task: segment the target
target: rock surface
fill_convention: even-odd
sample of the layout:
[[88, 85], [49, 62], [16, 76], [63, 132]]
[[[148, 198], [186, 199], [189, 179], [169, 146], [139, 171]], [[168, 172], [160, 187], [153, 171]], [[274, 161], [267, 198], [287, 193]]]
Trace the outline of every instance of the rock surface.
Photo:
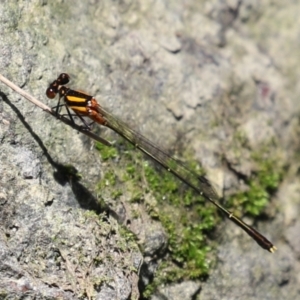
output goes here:
[[[215, 267], [206, 281], [189, 281], [161, 286], [152, 297], [156, 299], [266, 299], [298, 299], [300, 294], [299, 233], [299, 176], [298, 172], [300, 89], [298, 82], [300, 71], [299, 65], [300, 5], [295, 1], [264, 0], [226, 1], [155, 1], [151, 0], [97, 1], [0, 1], [0, 69], [2, 74], [50, 106], [56, 103], [45, 97], [45, 87], [63, 71], [72, 75], [72, 86], [80, 88], [96, 96], [102, 105], [140, 131], [151, 140], [170, 149], [186, 144], [197, 161], [202, 164], [213, 181], [229, 194], [234, 190], [243, 188], [238, 175], [246, 177], [256, 169], [250, 159], [252, 151], [267, 143], [266, 156], [279, 158], [286, 171], [277, 192], [272, 198], [268, 213], [273, 218], [254, 224], [271, 239], [279, 250], [273, 255], [263, 251], [228, 220], [216, 233], [219, 244]], [[2, 299], [17, 299], [25, 296], [29, 299], [140, 299], [139, 271], [143, 263], [153, 272], [144, 280], [144, 285], [155, 272], [156, 267], [149, 258], [167, 244], [163, 228], [144, 214], [143, 225], [132, 218], [132, 230], [145, 241], [146, 259], [134, 241], [128, 242], [122, 228], [114, 218], [100, 211], [100, 217], [91, 206], [96, 201], [95, 186], [103, 174], [105, 168], [91, 141], [44, 113], [0, 83], [0, 294]], [[80, 182], [61, 176], [58, 166], [75, 165], [84, 180]], [[248, 145], [236, 144], [236, 137], [241, 135]], [[119, 210], [130, 211], [129, 204], [125, 203]], [[224, 168], [222, 156], [230, 167]]]

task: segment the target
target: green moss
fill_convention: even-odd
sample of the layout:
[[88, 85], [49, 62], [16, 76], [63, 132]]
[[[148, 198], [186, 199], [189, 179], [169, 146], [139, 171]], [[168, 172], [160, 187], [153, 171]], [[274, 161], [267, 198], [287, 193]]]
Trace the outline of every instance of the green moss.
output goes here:
[[[126, 184], [126, 191], [124, 191], [124, 199], [139, 205], [144, 205], [148, 213], [152, 218], [161, 222], [168, 236], [167, 252], [155, 275], [153, 282], [144, 291], [144, 297], [148, 298], [158, 286], [167, 282], [204, 278], [208, 276], [210, 268], [214, 262], [212, 254], [216, 246], [207, 237], [207, 233], [213, 230], [221, 219], [214, 206], [203, 199], [200, 195], [177, 180], [174, 175], [149, 161], [143, 159], [143, 156], [132, 147], [126, 149], [126, 143], [121, 154], [116, 153], [106, 159], [108, 170], [99, 186], [103, 189], [113, 185], [114, 190], [118, 190], [120, 185]], [[254, 216], [259, 215], [265, 207], [269, 200], [270, 194], [275, 191], [282, 177], [279, 167], [275, 160], [258, 154], [267, 152], [262, 151], [252, 155], [253, 162], [258, 166], [256, 171], [247, 183], [249, 187], [247, 191], [238, 193], [228, 201], [231, 206]], [[195, 163], [186, 164], [190, 169], [198, 174], [203, 174], [203, 170]], [[123, 233], [126, 241], [136, 242], [135, 238], [132, 233], [125, 230]], [[238, 142], [248, 148], [248, 143], [243, 135], [237, 135]], [[135, 210], [132, 214], [134, 218], [138, 218], [140, 214]], [[109, 165], [112, 159], [114, 164]], [[102, 148], [101, 151], [108, 151]], [[156, 199], [151, 201], [148, 199]]]
[[110, 147], [106, 146], [99, 142], [96, 142], [95, 144], [95, 148], [100, 152], [101, 156], [101, 158], [105, 161], [109, 159], [116, 158], [118, 154], [117, 149], [113, 147]]
[[159, 174], [155, 168], [149, 162], [145, 162], [144, 165], [144, 171], [145, 177], [147, 181], [148, 187], [152, 192], [156, 193], [159, 198], [167, 199], [174, 204], [179, 200], [177, 196], [178, 188], [178, 181], [174, 179], [174, 175], [168, 172], [162, 172], [162, 174]]
[[283, 177], [284, 171], [279, 159], [276, 156], [272, 157], [270, 155], [266, 155], [265, 146], [259, 151], [253, 153], [251, 157], [253, 161], [253, 164], [257, 166], [256, 169], [247, 180], [248, 189], [242, 192], [238, 192], [228, 199], [228, 202], [231, 206], [252, 216], [257, 216], [261, 214], [269, 203], [271, 197], [276, 191]]
[[[164, 281], [169, 281], [170, 278], [176, 278], [176, 280], [197, 278], [208, 275], [209, 265], [207, 255], [211, 248], [207, 245], [207, 241], [204, 228], [203, 227], [207, 228], [207, 226], [203, 226], [203, 219], [201, 222], [194, 224], [185, 219], [185, 227], [178, 226], [178, 223], [169, 216], [165, 216], [161, 215], [160, 218], [168, 234], [169, 249], [172, 258], [172, 262], [176, 262], [180, 267], [173, 266], [166, 271], [164, 270], [166, 276]], [[178, 227], [181, 227], [181, 232], [178, 232]]]
[[119, 231], [120, 235], [124, 238], [127, 243], [131, 243], [133, 242], [135, 244], [137, 240], [136, 236], [129, 230], [125, 227], [124, 226], [120, 226]]
[[100, 182], [98, 187], [101, 189], [106, 187], [108, 186], [112, 186], [112, 187], [116, 185], [116, 181], [117, 179], [116, 175], [113, 171], [112, 169], [111, 171], [109, 171], [105, 173], [103, 178]]
[[137, 191], [137, 193], [132, 195], [131, 199], [130, 197], [130, 202], [135, 203], [140, 203], [143, 199], [143, 195], [141, 191]]
[[[219, 218], [214, 207], [207, 203], [196, 193], [184, 185], [169, 172], [164, 170], [151, 162], [143, 159], [142, 155], [131, 146], [121, 153], [113, 156], [106, 160], [108, 168], [110, 166], [109, 162], [117, 156], [118, 160], [115, 161], [113, 169], [114, 177], [114, 189], [118, 189], [118, 184], [126, 183], [126, 198], [133, 203], [137, 203], [145, 206], [148, 213], [152, 218], [160, 221], [164, 227], [168, 235], [168, 252], [165, 260], [165, 264], [161, 265], [156, 275], [158, 279], [153, 284], [189, 279], [200, 278], [207, 276], [210, 264], [208, 257], [208, 253], [212, 250], [211, 244], [207, 238], [207, 232], [214, 229]], [[107, 188], [106, 180], [111, 181], [112, 175], [110, 169], [98, 186], [102, 189]], [[196, 164], [189, 164], [189, 167], [198, 172]], [[150, 197], [156, 200], [154, 202], [144, 201]], [[131, 232], [128, 237], [125, 231], [124, 235], [130, 239], [133, 238]], [[108, 152], [100, 146], [96, 149], [106, 152]], [[139, 214], [135, 212], [134, 217], [139, 217]], [[151, 288], [146, 289], [149, 292]]]
[[207, 255], [210, 249], [206, 235], [206, 231], [214, 229], [217, 219], [215, 213], [215, 209], [211, 206], [206, 204], [200, 196], [190, 189], [188, 189], [175, 179], [173, 175], [168, 172], [159, 173], [149, 164], [145, 164], [145, 172], [148, 184], [151, 188], [151, 192], [155, 195], [158, 203], [158, 217], [165, 229], [168, 235], [168, 248], [170, 256], [170, 261], [172, 261], [167, 270], [163, 270], [164, 276], [163, 282], [177, 280], [197, 278], [208, 275], [209, 265]]
[[[159, 268], [157, 272], [154, 280], [144, 291], [143, 296], [146, 298], [151, 296], [157, 287], [167, 282], [175, 282], [184, 279], [197, 279], [205, 278], [209, 273], [210, 268], [214, 262], [209, 260], [209, 253], [214, 250], [214, 245], [207, 241], [206, 233], [214, 228], [219, 218], [216, 215], [215, 208], [210, 205], [206, 205], [200, 197], [195, 197], [193, 191], [188, 189], [178, 203], [174, 199], [170, 202], [188, 207], [194, 204], [193, 209], [195, 213], [194, 218], [190, 219], [190, 213], [175, 215], [160, 212], [159, 217], [168, 234], [169, 250], [171, 254], [170, 260], [166, 260]], [[248, 191], [238, 193], [231, 197], [228, 201], [234, 209], [245, 212], [250, 215], [257, 216], [262, 213], [269, 201], [271, 196], [276, 190], [283, 176], [283, 169], [277, 157], [265, 156], [265, 147], [259, 151], [252, 154], [253, 163], [257, 166], [257, 170], [253, 174], [247, 183], [249, 187]], [[239, 136], [239, 140], [243, 145], [247, 145], [247, 141], [243, 136]], [[156, 176], [152, 173], [155, 190], [158, 191], [158, 183], [154, 180]], [[180, 188], [175, 189], [170, 189], [175, 195], [179, 193]], [[175, 261], [177, 267], [173, 266]], [[165, 185], [162, 190], [164, 192]]]

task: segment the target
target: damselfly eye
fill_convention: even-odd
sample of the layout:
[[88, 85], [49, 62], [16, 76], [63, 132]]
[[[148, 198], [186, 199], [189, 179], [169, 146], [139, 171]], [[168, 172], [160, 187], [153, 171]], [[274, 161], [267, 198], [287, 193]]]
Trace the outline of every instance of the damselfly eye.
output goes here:
[[54, 99], [57, 93], [53, 88], [49, 87], [46, 91], [46, 96], [50, 99]]
[[70, 76], [66, 73], [61, 73], [58, 78], [58, 81], [60, 85], [65, 85], [65, 84], [69, 83], [70, 79]]

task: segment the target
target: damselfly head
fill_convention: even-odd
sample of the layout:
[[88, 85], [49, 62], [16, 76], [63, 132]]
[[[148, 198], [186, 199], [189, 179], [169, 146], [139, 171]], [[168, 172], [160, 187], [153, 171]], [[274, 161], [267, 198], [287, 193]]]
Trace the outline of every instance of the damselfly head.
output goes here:
[[61, 86], [67, 84], [70, 80], [70, 76], [66, 73], [61, 73], [56, 80], [53, 81], [49, 86], [46, 91], [46, 96], [50, 99], [54, 99], [56, 95], [59, 91], [59, 89], [61, 89], [60, 85]]

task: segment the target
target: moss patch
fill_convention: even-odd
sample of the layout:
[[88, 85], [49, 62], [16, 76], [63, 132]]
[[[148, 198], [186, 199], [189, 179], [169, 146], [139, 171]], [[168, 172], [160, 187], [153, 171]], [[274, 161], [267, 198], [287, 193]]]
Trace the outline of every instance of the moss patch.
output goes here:
[[[164, 283], [192, 279], [201, 279], [207, 277], [210, 268], [214, 263], [213, 252], [216, 248], [214, 243], [207, 237], [209, 232], [213, 231], [221, 218], [215, 207], [206, 201], [197, 193], [183, 184], [170, 173], [152, 163], [132, 147], [122, 144], [122, 151], [108, 150], [106, 146], [97, 147], [106, 163], [106, 174], [99, 184], [99, 194], [107, 193], [110, 188], [110, 197], [119, 198], [113, 195], [125, 195], [129, 202], [145, 206], [148, 213], [152, 218], [161, 222], [168, 236], [168, 243], [167, 250], [151, 284], [147, 286], [144, 292], [144, 297], [149, 297], [158, 286]], [[263, 154], [263, 150], [252, 155], [252, 159], [257, 168], [247, 183], [250, 188], [246, 191], [237, 193], [228, 199], [229, 207], [245, 212], [250, 215], [255, 216], [261, 214], [268, 202], [271, 194], [275, 191], [283, 175], [282, 171], [275, 158], [267, 158]], [[188, 164], [189, 168], [200, 174], [196, 164]], [[149, 204], [146, 200], [150, 196], [155, 198], [155, 203]], [[139, 218], [139, 213], [133, 214], [134, 218]]]
[[[122, 194], [126, 195], [126, 199], [132, 203], [137, 203], [145, 206], [148, 213], [152, 218], [160, 221], [163, 225], [168, 236], [168, 246], [164, 261], [160, 266], [153, 284], [147, 288], [146, 294], [157, 285], [165, 282], [199, 278], [207, 276], [211, 262], [208, 253], [212, 251], [213, 245], [207, 238], [207, 233], [214, 229], [219, 219], [218, 214], [213, 206], [205, 201], [202, 197], [191, 189], [187, 187], [174, 177], [171, 173], [164, 170], [143, 157], [141, 154], [132, 147], [126, 147], [126, 151], [118, 154], [110, 152], [107, 147], [98, 145], [97, 148], [105, 162], [107, 170], [106, 173], [98, 186], [99, 190], [99, 194], [107, 193], [107, 189], [111, 189], [110, 193]], [[145, 203], [145, 198], [150, 195], [156, 199], [155, 204]], [[196, 168], [196, 164], [188, 166], [194, 169]]]
[[252, 159], [257, 168], [251, 175], [247, 180], [247, 184], [249, 188], [245, 191], [236, 193], [228, 199], [228, 204], [238, 211], [242, 211], [249, 215], [253, 216], [257, 216], [261, 214], [264, 210], [270, 201], [271, 195], [275, 193], [283, 177], [284, 172], [283, 168], [280, 164], [279, 160], [275, 157], [265, 157], [264, 152], [263, 151], [252, 154]]

